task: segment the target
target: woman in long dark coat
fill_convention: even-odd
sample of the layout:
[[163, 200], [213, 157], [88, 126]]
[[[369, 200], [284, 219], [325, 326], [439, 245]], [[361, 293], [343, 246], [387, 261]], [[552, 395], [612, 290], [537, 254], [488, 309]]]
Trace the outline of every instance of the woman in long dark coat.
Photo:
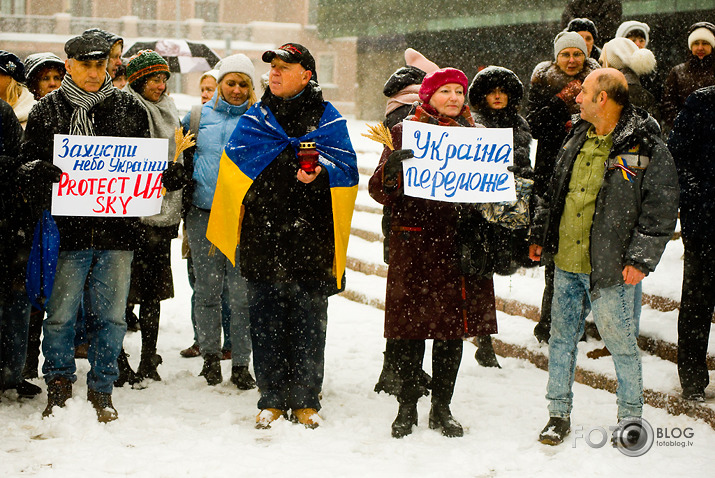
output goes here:
[[[490, 277], [467, 276], [462, 272], [457, 235], [459, 219], [476, 208], [469, 206], [404, 196], [401, 181], [401, 161], [412, 156], [412, 150], [402, 150], [402, 123], [391, 129], [395, 151], [386, 148], [369, 184], [370, 195], [379, 202], [392, 208], [390, 254], [386, 293], [385, 338], [397, 340], [398, 372], [403, 383], [398, 397], [399, 409], [397, 417], [392, 425], [392, 436], [398, 438], [410, 434], [417, 423], [417, 402], [421, 394], [419, 380], [425, 339], [434, 339], [432, 355], [432, 407], [430, 413], [430, 428], [441, 429], [444, 436], [463, 436], [462, 427], [453, 417], [449, 408], [461, 359], [463, 338], [497, 333], [493, 283]], [[464, 104], [468, 78], [460, 70], [445, 68], [427, 75], [420, 88], [420, 97], [423, 103], [408, 120], [458, 127], [475, 127], [468, 108]]]
[[[524, 88], [517, 75], [509, 69], [498, 66], [488, 66], [476, 74], [468, 91], [469, 102], [473, 110], [472, 116], [475, 122], [489, 128], [511, 128], [513, 132], [514, 160], [514, 175], [528, 179], [534, 178], [530, 160], [530, 147], [532, 139], [528, 123], [519, 113], [519, 107], [523, 94]], [[536, 264], [528, 259], [528, 228], [511, 230], [495, 224], [494, 231], [497, 236], [495, 260], [495, 273], [502, 275], [512, 275], [520, 266], [532, 266]], [[490, 367], [500, 367], [494, 352], [490, 335], [476, 337], [477, 351], [474, 357], [481, 366]]]

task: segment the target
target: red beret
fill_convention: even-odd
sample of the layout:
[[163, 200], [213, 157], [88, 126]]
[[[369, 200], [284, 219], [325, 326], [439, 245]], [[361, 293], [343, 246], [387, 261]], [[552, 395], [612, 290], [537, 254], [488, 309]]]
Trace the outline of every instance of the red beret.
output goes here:
[[441, 86], [451, 83], [456, 83], [462, 85], [466, 96], [468, 80], [466, 75], [461, 70], [453, 68], [444, 68], [435, 71], [427, 75], [422, 82], [419, 92], [420, 99], [425, 103], [429, 103], [432, 96]]

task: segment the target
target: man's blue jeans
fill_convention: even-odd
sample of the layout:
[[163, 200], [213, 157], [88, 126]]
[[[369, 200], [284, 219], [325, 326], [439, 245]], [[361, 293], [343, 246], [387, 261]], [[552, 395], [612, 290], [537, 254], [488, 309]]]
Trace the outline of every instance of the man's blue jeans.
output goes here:
[[618, 382], [617, 394], [618, 419], [642, 416], [643, 390], [641, 360], [637, 340], [640, 309], [641, 284], [635, 286], [624, 284], [598, 290], [592, 298], [590, 291], [590, 274], [565, 272], [557, 267], [555, 271], [551, 334], [549, 345], [549, 377], [546, 397], [549, 401], [550, 417], [570, 417], [573, 396], [572, 389], [575, 374], [578, 343], [584, 332], [585, 319], [592, 310], [596, 326], [613, 358]]
[[89, 280], [85, 306], [89, 312], [87, 328], [87, 334], [89, 342], [88, 359], [91, 369], [87, 377], [88, 388], [103, 393], [112, 393], [114, 381], [118, 378], [117, 358], [121, 350], [126, 329], [125, 310], [130, 283], [132, 251], [89, 249], [85, 250], [60, 252], [53, 291], [47, 305], [47, 316], [44, 322], [42, 347], [45, 360], [42, 370], [47, 383], [60, 375], [76, 382], [74, 350], [75, 324], [86, 281]]
[[306, 408], [320, 409], [319, 394], [322, 388], [324, 372], [324, 354], [327, 323], [327, 297], [316, 287], [309, 284], [249, 281], [249, 299], [254, 363], [257, 385], [261, 393], [258, 403], [258, 409], [273, 408], [285, 411]]
[[246, 281], [240, 272], [238, 247], [235, 258], [237, 264], [235, 268], [228, 259], [218, 250], [211, 252], [211, 244], [205, 236], [210, 212], [192, 207], [186, 217], [187, 234], [192, 258], [195, 276], [193, 297], [194, 301], [194, 316], [197, 327], [199, 348], [204, 357], [221, 354], [222, 318], [222, 294], [226, 287], [230, 307], [232, 359], [232, 366], [248, 366], [251, 352], [251, 346], [247, 289]]
[[28, 333], [30, 318], [30, 304], [26, 292], [22, 290], [9, 293], [5, 303], [0, 306], [0, 390], [15, 388], [23, 382], [22, 373], [27, 353]]

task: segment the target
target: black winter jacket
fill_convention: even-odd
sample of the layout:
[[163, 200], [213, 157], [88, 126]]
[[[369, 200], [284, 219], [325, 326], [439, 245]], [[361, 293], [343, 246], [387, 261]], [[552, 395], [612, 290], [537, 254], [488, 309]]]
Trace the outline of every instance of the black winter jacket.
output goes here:
[[[256, 281], [312, 283], [326, 291], [331, 286], [335, 290], [335, 278], [333, 274], [334, 242], [331, 195], [328, 175], [325, 170], [310, 184], [301, 183], [296, 176], [300, 166], [293, 146], [288, 146], [257, 176], [242, 202], [245, 208], [241, 226], [240, 247], [241, 274], [247, 279]], [[288, 136], [299, 137], [317, 128], [325, 108], [320, 87], [312, 81], [297, 98], [286, 100], [276, 97], [267, 90], [262, 99], [262, 106], [270, 109]]]
[[704, 87], [715, 85], [715, 55], [711, 54], [701, 59], [691, 54], [687, 61], [672, 68], [667, 78], [662, 99], [662, 115], [665, 133], [668, 133], [678, 113], [685, 103], [688, 96], [695, 91]]
[[715, 160], [715, 89], [715, 85], [698, 90], [689, 96], [677, 117], [668, 141], [668, 146], [672, 154], [678, 171], [680, 186], [680, 210], [681, 230], [685, 239], [692, 242], [712, 241], [715, 236]]
[[[137, 217], [112, 218], [73, 216], [55, 216], [60, 235], [60, 251], [69, 251], [93, 248], [103, 250], [134, 250], [137, 233], [136, 226], [138, 221]], [[69, 134], [71, 118], [74, 108], [61, 90], [56, 90], [41, 99], [33, 108], [29, 116], [21, 151], [21, 157], [23, 164], [38, 159], [53, 162], [53, 139], [55, 134]], [[92, 108], [89, 112], [89, 117], [92, 122], [97, 136], [138, 137], [150, 138], [147, 113], [139, 101], [130, 95], [114, 88], [110, 97]], [[51, 185], [44, 184], [40, 204], [42, 208], [50, 209], [51, 193]]]
[[[595, 291], [623, 283], [622, 269], [630, 264], [646, 274], [654, 270], [676, 225], [679, 189], [676, 170], [670, 153], [660, 137], [659, 129], [654, 119], [643, 110], [628, 105], [623, 110], [619, 121], [612, 134], [613, 144], [605, 171], [602, 185], [597, 197], [591, 233], [591, 290]], [[552, 262], [559, 246], [559, 227], [574, 163], [585, 141], [591, 124], [582, 120], [577, 122], [565, 141], [558, 158], [555, 171], [545, 196], [541, 198], [532, 223], [531, 242], [543, 246], [542, 262]], [[632, 182], [625, 180], [621, 170], [613, 165], [619, 156], [637, 173]]]
[[0, 244], [0, 304], [2, 304], [11, 291], [21, 291], [24, 287], [25, 269], [34, 228], [32, 217], [26, 202], [20, 192], [17, 174], [17, 170], [21, 164], [19, 158], [19, 151], [23, 132], [20, 124], [11, 106], [4, 101], [0, 100], [0, 235], [1, 239]]

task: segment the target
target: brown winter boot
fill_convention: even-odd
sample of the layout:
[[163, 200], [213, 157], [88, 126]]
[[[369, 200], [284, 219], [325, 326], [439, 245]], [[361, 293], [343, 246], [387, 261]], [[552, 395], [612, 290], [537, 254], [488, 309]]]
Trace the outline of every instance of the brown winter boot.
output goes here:
[[260, 429], [266, 429], [270, 428], [271, 423], [277, 420], [282, 417], [285, 417], [285, 412], [281, 410], [274, 408], [268, 408], [260, 410], [262, 411], [257, 415], [255, 428]]
[[111, 396], [109, 393], [104, 393], [88, 389], [87, 396], [87, 400], [91, 403], [97, 414], [98, 421], [102, 423], [107, 423], [115, 420], [119, 417], [117, 411], [113, 406]]
[[299, 423], [310, 429], [314, 429], [318, 427], [322, 420], [315, 409], [311, 408], [303, 408], [299, 409], [292, 410], [292, 415], [295, 420]]
[[72, 382], [66, 377], [59, 376], [51, 380], [47, 383], [48, 402], [46, 407], [42, 414], [43, 417], [48, 417], [52, 414], [52, 410], [54, 406], [64, 407], [67, 400], [69, 400], [72, 396]]

